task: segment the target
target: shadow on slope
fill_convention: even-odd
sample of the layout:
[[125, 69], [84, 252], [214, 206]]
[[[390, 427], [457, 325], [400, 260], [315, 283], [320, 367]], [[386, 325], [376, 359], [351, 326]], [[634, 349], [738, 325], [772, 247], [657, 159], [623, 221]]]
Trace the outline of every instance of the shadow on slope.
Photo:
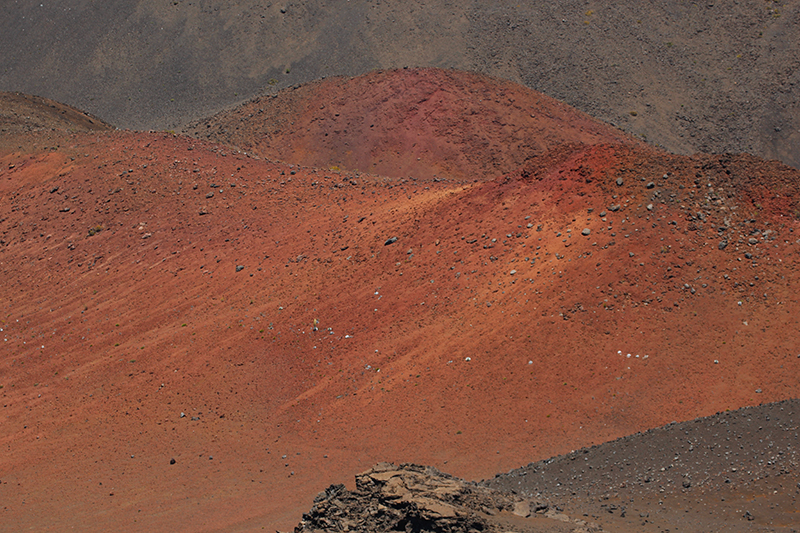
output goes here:
[[47, 131], [62, 130], [74, 132], [83, 131], [106, 131], [114, 129], [111, 125], [99, 119], [72, 107], [46, 98], [18, 93], [0, 92], [0, 142], [14, 144], [16, 135], [43, 130]]

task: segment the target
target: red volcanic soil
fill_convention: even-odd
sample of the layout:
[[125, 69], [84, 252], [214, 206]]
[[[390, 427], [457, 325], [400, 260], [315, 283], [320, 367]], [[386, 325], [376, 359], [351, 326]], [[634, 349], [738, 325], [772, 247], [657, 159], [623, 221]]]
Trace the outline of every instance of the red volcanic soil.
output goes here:
[[278, 164], [190, 138], [150, 133], [115, 132], [28, 137], [23, 148], [0, 151], [0, 351], [0, 482], [1, 520], [9, 530], [242, 531], [293, 527], [319, 491], [381, 461], [425, 463], [468, 479], [484, 478], [533, 461], [678, 420], [799, 395], [798, 266], [800, 247], [798, 170], [747, 156], [673, 156], [640, 146], [616, 144], [566, 145], [528, 159], [523, 168], [484, 182], [455, 185], [431, 179], [393, 178]]
[[632, 137], [548, 96], [508, 81], [468, 72], [427, 68], [371, 72], [354, 78], [338, 77], [318, 81], [256, 98], [233, 109], [192, 124], [183, 131], [199, 138], [237, 146], [247, 152], [293, 164], [367, 172], [393, 177], [476, 179], [483, 180], [516, 170], [531, 156], [566, 142], [637, 144]]

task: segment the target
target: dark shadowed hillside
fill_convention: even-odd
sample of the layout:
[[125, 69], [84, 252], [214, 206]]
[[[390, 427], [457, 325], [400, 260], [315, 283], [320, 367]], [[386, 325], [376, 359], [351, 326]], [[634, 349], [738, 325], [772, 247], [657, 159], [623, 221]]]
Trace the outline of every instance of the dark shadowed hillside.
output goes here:
[[7, 2], [0, 17], [0, 90], [19, 91], [49, 97], [82, 108], [122, 128], [173, 129], [264, 92], [332, 75], [357, 75], [371, 70], [407, 66], [455, 67], [518, 81], [673, 152], [746, 152], [800, 167], [800, 97], [800, 1], [705, 2], [565, 0], [551, 3], [415, 1], [388, 3], [298, 1], [282, 2], [138, 1], [127, 2]]
[[17, 141], [16, 136], [20, 134], [39, 131], [107, 131], [113, 129], [112, 126], [99, 119], [72, 107], [49, 99], [18, 93], [0, 93], [0, 144], [8, 144], [12, 145]]

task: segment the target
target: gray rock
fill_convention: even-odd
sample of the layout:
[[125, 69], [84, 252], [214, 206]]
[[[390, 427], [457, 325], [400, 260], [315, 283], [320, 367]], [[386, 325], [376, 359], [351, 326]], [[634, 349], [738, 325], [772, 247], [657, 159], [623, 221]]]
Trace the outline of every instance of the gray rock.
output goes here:
[[240, 272], [246, 268], [242, 265], [237, 265], [235, 269], [237, 273], [238, 272]]
[[620, 177], [621, 178], [617, 178], [616, 183], [619, 186], [623, 185], [624, 182], [622, 178]]
[[586, 236], [590, 235], [591, 231], [589, 228], [584, 228], [581, 233], [582, 235]]
[[392, 237], [386, 240], [384, 244], [386, 246], [390, 245], [398, 241], [398, 237], [394, 236], [396, 237]]
[[654, 186], [654, 182], [648, 182], [646, 186], [647, 189], [653, 189], [655, 185]]
[[728, 241], [727, 240], [723, 240], [719, 242], [718, 247], [719, 250], [723, 250], [727, 247], [728, 243]]

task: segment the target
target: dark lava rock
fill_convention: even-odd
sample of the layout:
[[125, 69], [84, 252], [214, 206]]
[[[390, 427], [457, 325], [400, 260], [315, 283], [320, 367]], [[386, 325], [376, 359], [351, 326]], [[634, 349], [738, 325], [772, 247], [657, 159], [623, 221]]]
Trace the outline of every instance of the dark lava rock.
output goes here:
[[[341, 484], [332, 485], [317, 496], [310, 512], [303, 515], [302, 522], [294, 529], [295, 533], [354, 531], [385, 532], [403, 531], [455, 533], [479, 531], [487, 533], [501, 532], [509, 529], [492, 520], [495, 515], [506, 512], [522, 519], [537, 515], [548, 516], [548, 507], [535, 501], [524, 499], [506, 492], [480, 486], [440, 472], [433, 468], [410, 464], [395, 465], [382, 462], [371, 470], [356, 476], [356, 491], [349, 491]], [[565, 516], [568, 521], [586, 526], [585, 522], [571, 520]]]

